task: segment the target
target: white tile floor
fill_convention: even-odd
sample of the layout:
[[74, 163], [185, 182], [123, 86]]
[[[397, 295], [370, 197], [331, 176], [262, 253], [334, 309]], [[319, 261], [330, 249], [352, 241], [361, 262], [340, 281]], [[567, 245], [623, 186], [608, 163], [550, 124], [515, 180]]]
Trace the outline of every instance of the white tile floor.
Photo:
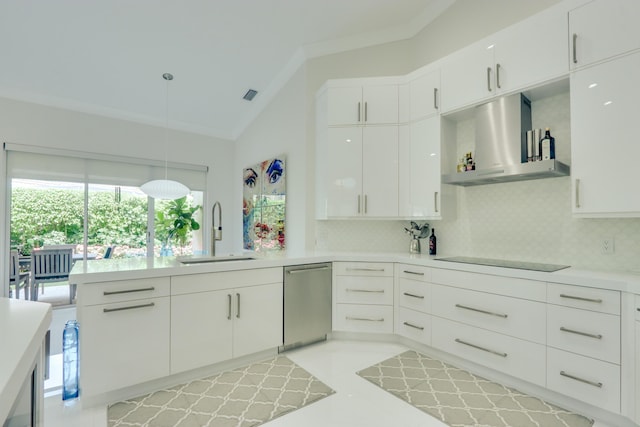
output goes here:
[[[389, 343], [345, 341], [335, 340], [288, 352], [287, 356], [336, 391], [335, 394], [263, 425], [265, 427], [385, 427], [392, 426], [415, 427], [447, 427], [443, 423], [411, 406], [356, 375], [357, 371], [407, 350], [403, 345]], [[45, 399], [45, 427], [106, 427], [106, 407], [92, 408], [83, 411], [78, 403], [63, 404], [58, 396]], [[597, 421], [594, 427], [609, 427]]]

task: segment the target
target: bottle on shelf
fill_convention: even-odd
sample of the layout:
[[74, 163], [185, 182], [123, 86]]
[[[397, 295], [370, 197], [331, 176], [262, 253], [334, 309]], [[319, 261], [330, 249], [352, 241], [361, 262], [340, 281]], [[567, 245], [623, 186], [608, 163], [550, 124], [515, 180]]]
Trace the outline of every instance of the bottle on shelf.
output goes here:
[[437, 249], [437, 239], [434, 233], [435, 233], [435, 229], [433, 227], [431, 230], [431, 234], [429, 237], [429, 255], [436, 255]]
[[540, 141], [540, 150], [541, 160], [549, 160], [555, 158], [555, 139], [550, 133], [550, 129], [546, 128], [544, 137]]

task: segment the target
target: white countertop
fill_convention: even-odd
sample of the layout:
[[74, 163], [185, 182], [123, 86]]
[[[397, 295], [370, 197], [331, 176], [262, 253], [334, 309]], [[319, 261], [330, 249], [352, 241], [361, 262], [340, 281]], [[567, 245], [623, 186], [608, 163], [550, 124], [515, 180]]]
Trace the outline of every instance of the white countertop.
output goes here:
[[311, 263], [339, 261], [384, 262], [404, 263], [423, 266], [528, 279], [546, 282], [569, 284], [630, 292], [640, 294], [640, 273], [612, 271], [592, 271], [581, 269], [569, 268], [550, 273], [526, 270], [440, 261], [436, 259], [444, 256], [435, 257], [422, 254], [395, 253], [325, 252], [305, 252], [301, 253], [267, 254], [239, 254], [238, 256], [256, 256], [255, 260], [219, 262], [186, 265], [181, 263], [174, 257], [117, 259], [97, 260], [77, 262], [71, 274], [71, 280], [79, 284], [118, 280], [123, 280], [237, 270], [287, 266]]
[[36, 356], [41, 348], [42, 342], [51, 322], [51, 305], [47, 303], [41, 303], [14, 299], [0, 298], [0, 422], [3, 423], [10, 411], [14, 401], [31, 370]]

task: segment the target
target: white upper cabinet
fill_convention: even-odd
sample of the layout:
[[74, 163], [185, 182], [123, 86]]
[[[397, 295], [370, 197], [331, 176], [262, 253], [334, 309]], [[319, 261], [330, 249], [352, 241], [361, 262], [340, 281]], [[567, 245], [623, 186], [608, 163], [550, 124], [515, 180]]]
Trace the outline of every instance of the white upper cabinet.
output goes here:
[[442, 91], [442, 111], [447, 112], [478, 103], [495, 96], [519, 90], [566, 75], [569, 71], [567, 59], [568, 47], [566, 42], [567, 24], [566, 12], [558, 8], [550, 8], [524, 21], [510, 27], [457, 52], [443, 59], [441, 83]]
[[410, 81], [409, 86], [409, 100], [410, 106], [409, 108], [410, 120], [414, 121], [439, 112], [440, 94], [440, 70], [438, 69], [418, 77]]
[[640, 25], [638, 25], [638, 17], [640, 17], [640, 2], [636, 0], [595, 0], [569, 12], [569, 33], [571, 49], [570, 61], [572, 68], [578, 68], [604, 59], [640, 48]]
[[634, 166], [635, 159], [640, 158], [640, 144], [638, 144], [638, 133], [634, 124], [638, 119], [638, 99], [640, 99], [640, 51], [633, 54], [574, 72], [571, 76], [571, 129], [572, 145], [571, 149], [573, 186], [572, 191], [572, 210], [577, 216], [598, 217], [640, 216], [640, 199], [637, 195], [638, 174]]
[[357, 81], [349, 81], [347, 86], [341, 86], [329, 87], [327, 92], [328, 112], [328, 126], [343, 125], [388, 124], [394, 124], [398, 122], [398, 84], [375, 84], [367, 85]]

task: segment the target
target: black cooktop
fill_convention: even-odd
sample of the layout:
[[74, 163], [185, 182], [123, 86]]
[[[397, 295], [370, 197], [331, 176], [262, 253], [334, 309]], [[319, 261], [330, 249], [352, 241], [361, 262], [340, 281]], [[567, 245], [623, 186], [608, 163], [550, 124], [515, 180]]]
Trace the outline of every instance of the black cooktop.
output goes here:
[[481, 265], [527, 270], [530, 270], [544, 272], [552, 272], [571, 267], [567, 265], [558, 265], [554, 264], [538, 263], [519, 261], [505, 260], [459, 256], [453, 257], [439, 258], [435, 260]]

